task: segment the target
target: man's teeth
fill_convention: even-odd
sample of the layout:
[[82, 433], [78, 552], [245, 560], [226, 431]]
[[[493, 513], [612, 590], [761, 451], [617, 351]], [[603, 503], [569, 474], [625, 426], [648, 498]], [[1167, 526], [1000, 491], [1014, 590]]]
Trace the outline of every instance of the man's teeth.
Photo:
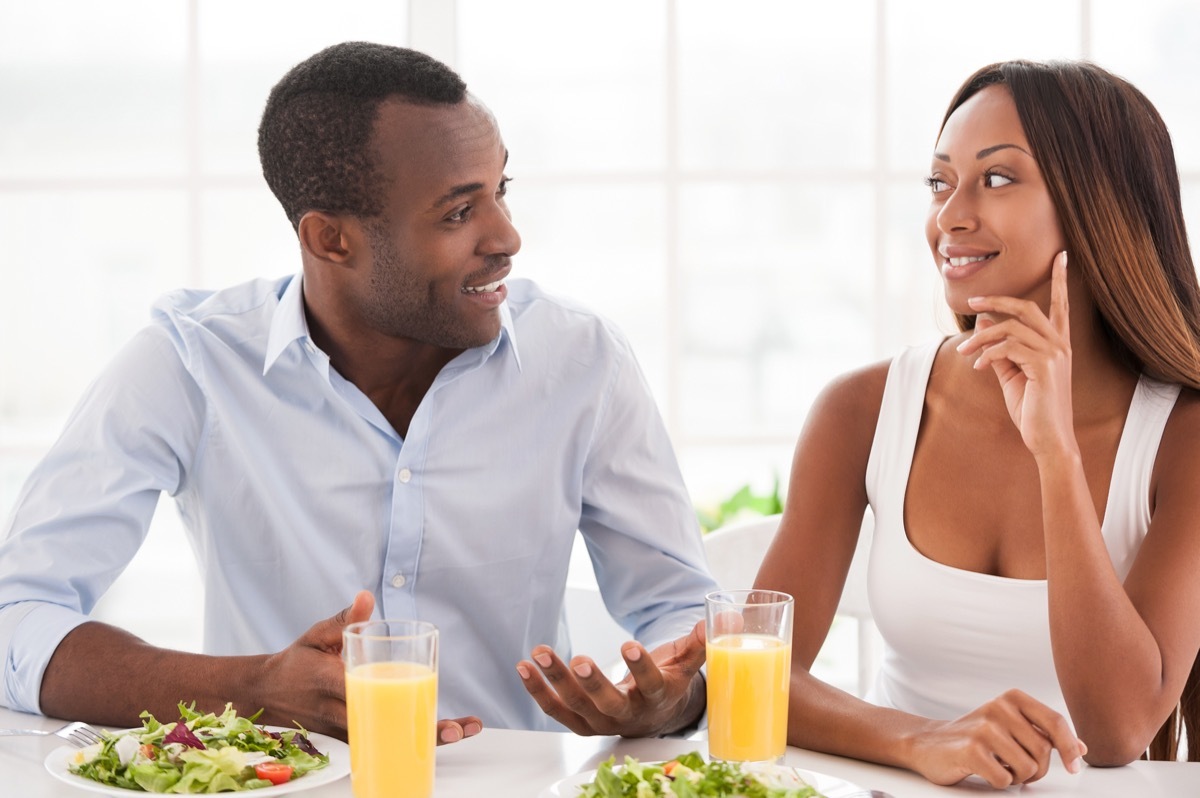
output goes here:
[[503, 280], [497, 280], [497, 281], [481, 286], [466, 286], [463, 288], [464, 292], [471, 293], [477, 293], [494, 292], [503, 284]]
[[990, 259], [993, 255], [987, 255], [983, 256], [957, 257], [947, 258], [947, 263], [953, 267], [958, 267]]

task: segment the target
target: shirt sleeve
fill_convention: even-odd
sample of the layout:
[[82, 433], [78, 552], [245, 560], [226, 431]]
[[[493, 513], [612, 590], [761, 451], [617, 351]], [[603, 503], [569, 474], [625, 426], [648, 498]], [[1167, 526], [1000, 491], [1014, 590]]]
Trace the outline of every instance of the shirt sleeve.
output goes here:
[[638, 364], [624, 339], [617, 337], [612, 376], [603, 400], [583, 476], [583, 504], [580, 526], [606, 606], [615, 619], [649, 649], [687, 634], [704, 613], [704, 595], [718, 588], [708, 571], [699, 526], [664, 424]]
[[63, 433], [25, 483], [0, 538], [0, 662], [4, 666], [1, 696], [6, 707], [39, 713], [41, 680], [48, 662], [64, 636], [81, 623], [141, 546], [161, 492], [176, 493], [193, 455], [203, 421], [203, 403], [200, 390], [187, 371], [171, 333], [163, 327], [150, 327], [138, 334], [92, 384], [67, 421]]

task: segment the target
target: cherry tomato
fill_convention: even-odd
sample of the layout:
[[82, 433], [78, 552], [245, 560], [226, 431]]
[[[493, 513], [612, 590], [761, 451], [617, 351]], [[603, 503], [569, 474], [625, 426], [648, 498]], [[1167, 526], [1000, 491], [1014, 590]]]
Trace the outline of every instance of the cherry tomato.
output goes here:
[[255, 772], [258, 779], [269, 780], [274, 786], [288, 782], [291, 778], [293, 773], [293, 766], [277, 762], [264, 762], [255, 765]]

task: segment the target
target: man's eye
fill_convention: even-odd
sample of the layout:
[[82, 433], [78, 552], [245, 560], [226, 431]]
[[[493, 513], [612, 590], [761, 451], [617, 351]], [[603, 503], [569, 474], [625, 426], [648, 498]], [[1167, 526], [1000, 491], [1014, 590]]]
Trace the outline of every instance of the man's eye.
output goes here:
[[467, 205], [462, 207], [446, 217], [446, 221], [457, 222], [464, 222], [469, 218], [471, 210], [471, 206]]
[[503, 197], [507, 195], [509, 185], [513, 179], [506, 176], [501, 179], [497, 191], [497, 196]]

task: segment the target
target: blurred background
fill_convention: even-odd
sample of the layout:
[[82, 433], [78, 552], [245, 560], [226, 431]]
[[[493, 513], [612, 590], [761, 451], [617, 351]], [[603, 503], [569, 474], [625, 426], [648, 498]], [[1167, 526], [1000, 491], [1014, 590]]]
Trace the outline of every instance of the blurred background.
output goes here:
[[[668, 425], [696, 505], [712, 508], [743, 487], [766, 494], [787, 477], [792, 448], [813, 397], [831, 377], [952, 329], [922, 232], [929, 192], [922, 184], [945, 105], [962, 80], [979, 66], [1006, 58], [1089, 58], [1135, 82], [1157, 106], [1173, 132], [1191, 230], [1200, 228], [1200, 3], [1171, 0], [1009, 0], [1002, 5], [942, 0], [603, 0], [342, 0], [334, 6], [311, 0], [5, 0], [0, 6], [0, 423], [0, 516], [7, 516], [25, 477], [55, 437], [79, 395], [117, 348], [143, 324], [154, 297], [176, 287], [217, 287], [299, 269], [296, 236], [260, 176], [255, 146], [257, 121], [270, 87], [291, 65], [335, 41], [362, 39], [420, 48], [453, 65], [496, 114], [511, 154], [510, 206], [525, 242], [514, 269], [613, 318], [630, 336]], [[199, 628], [148, 606], [163, 580], [200, 590], [171, 500], [161, 501], [148, 544], [98, 611], [161, 644], [198, 648]]]

